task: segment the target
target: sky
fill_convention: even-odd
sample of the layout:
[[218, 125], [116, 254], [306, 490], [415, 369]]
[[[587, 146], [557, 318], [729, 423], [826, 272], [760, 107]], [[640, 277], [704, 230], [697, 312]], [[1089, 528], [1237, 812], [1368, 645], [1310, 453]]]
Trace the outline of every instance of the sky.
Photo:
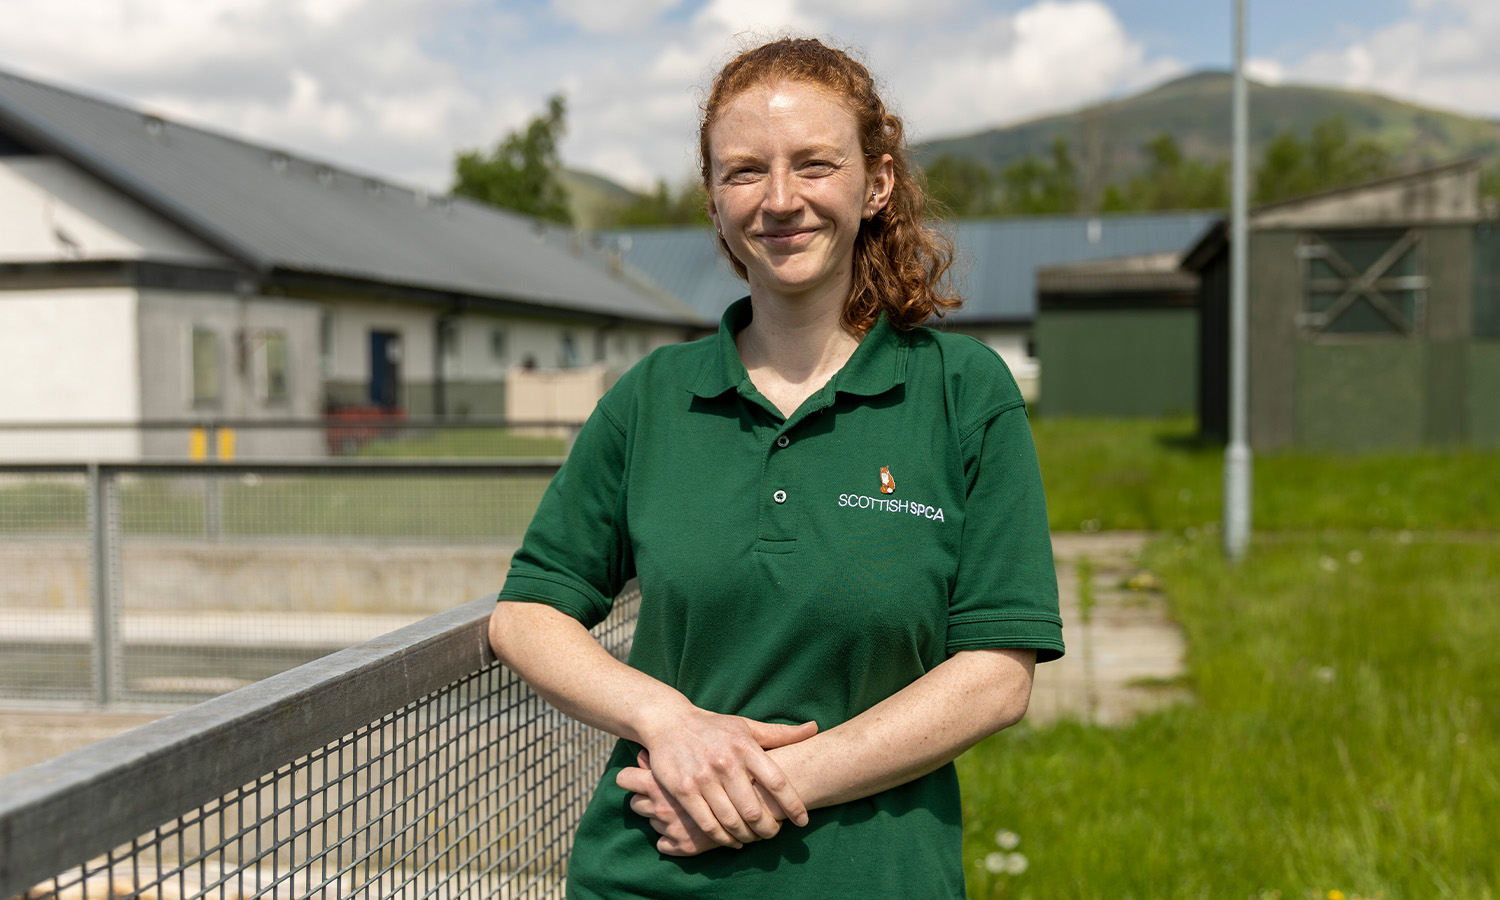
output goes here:
[[[694, 172], [697, 106], [713, 72], [739, 48], [787, 33], [816, 35], [857, 51], [884, 85], [887, 100], [906, 121], [913, 141], [971, 133], [1131, 93], [1194, 70], [1232, 65], [1232, 0], [0, 0], [0, 68], [389, 180], [438, 191], [449, 187], [455, 150], [487, 148], [543, 110], [547, 97], [562, 91], [568, 102], [568, 134], [561, 148], [565, 163], [641, 189], [660, 178], [679, 185]], [[1260, 80], [1365, 89], [1469, 114], [1500, 118], [1500, 5], [1496, 0], [1247, 0], [1249, 71]]]

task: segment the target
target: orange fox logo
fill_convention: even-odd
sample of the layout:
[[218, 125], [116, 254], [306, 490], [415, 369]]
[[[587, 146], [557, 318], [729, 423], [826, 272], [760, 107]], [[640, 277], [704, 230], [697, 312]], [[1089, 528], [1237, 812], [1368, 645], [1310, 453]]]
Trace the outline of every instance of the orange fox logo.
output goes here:
[[896, 486], [894, 479], [890, 474], [888, 466], [882, 466], [880, 473], [880, 492], [883, 494], [889, 494], [894, 493]]

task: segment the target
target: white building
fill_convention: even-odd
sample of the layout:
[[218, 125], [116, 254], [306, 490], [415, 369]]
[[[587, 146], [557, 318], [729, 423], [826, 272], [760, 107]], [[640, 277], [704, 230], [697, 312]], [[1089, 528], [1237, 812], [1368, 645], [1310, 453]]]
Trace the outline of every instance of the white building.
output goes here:
[[[460, 198], [436, 196], [0, 72], [0, 459], [34, 455], [35, 433], [5, 425], [85, 422], [136, 425], [144, 421], [313, 419], [338, 408], [371, 407], [408, 415], [504, 416], [505, 381], [511, 369], [601, 365], [616, 374], [653, 348], [703, 329], [705, 319], [648, 282], [560, 243], [527, 218]], [[170, 454], [183, 435], [130, 428], [97, 432], [44, 455], [120, 459]], [[242, 431], [238, 456], [318, 453], [321, 433]]]

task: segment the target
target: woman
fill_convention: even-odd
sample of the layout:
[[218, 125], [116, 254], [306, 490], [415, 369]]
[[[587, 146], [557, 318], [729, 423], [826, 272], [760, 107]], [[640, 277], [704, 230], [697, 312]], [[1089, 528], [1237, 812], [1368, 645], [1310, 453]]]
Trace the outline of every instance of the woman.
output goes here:
[[[814, 40], [780, 40], [741, 54], [715, 78], [700, 127], [702, 174], [722, 247], [751, 291], [725, 313], [718, 336], [658, 350], [626, 374], [599, 404], [546, 495], [507, 579], [490, 627], [495, 653], [560, 710], [621, 738], [575, 838], [568, 897], [960, 897], [964, 895], [955, 757], [974, 743], [1022, 718], [1035, 664], [1063, 651], [1044, 503], [1023, 400], [999, 357], [975, 340], [916, 327], [957, 304], [938, 285], [952, 255], [940, 236], [922, 227], [924, 193], [907, 160], [901, 121], [886, 111], [864, 66]], [[613, 659], [585, 630], [606, 617], [611, 597], [636, 575], [643, 597], [628, 666]]]

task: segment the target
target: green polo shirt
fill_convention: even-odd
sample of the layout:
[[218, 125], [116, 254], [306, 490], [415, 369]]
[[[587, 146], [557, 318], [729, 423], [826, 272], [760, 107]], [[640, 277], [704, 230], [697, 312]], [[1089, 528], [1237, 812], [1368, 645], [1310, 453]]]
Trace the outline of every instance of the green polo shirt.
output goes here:
[[[541, 503], [500, 594], [501, 599], [547, 603], [591, 626], [603, 620], [626, 580], [638, 576], [642, 598], [629, 664], [677, 688], [701, 708], [768, 721], [833, 728], [905, 687], [958, 650], [1003, 647], [1035, 648], [1042, 662], [1063, 654], [1055, 577], [1041, 481], [1022, 398], [1000, 357], [975, 339], [921, 328], [900, 332], [881, 318], [830, 382], [786, 418], [754, 388], [738, 355], [733, 336], [751, 320], [751, 305], [744, 299], [727, 310], [717, 336], [659, 349], [636, 365], [601, 400]], [[813, 811], [808, 827], [786, 827], [775, 839], [680, 860], [657, 853], [655, 831], [630, 809], [614, 775], [634, 760], [636, 746], [620, 741], [580, 825], [570, 863], [569, 898], [850, 897], [963, 898], [959, 795], [953, 765], [869, 798]]]

